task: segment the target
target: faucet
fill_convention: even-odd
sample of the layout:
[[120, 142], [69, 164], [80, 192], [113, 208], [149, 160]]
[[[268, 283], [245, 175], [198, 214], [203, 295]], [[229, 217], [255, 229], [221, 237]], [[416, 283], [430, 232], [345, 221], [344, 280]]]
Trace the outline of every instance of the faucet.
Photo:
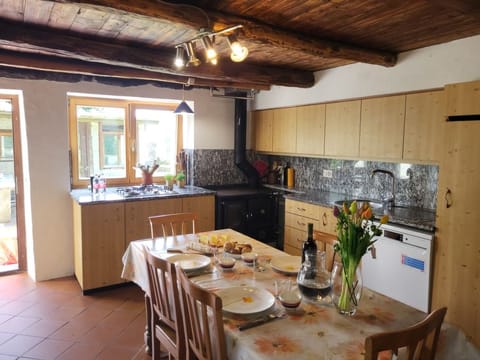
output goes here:
[[371, 174], [372, 179], [376, 173], [383, 173], [390, 176], [392, 179], [392, 188], [391, 193], [392, 191], [392, 195], [390, 198], [386, 196], [383, 200], [383, 203], [384, 207], [391, 208], [395, 206], [395, 178], [394, 174], [390, 171], [382, 169], [374, 169]]

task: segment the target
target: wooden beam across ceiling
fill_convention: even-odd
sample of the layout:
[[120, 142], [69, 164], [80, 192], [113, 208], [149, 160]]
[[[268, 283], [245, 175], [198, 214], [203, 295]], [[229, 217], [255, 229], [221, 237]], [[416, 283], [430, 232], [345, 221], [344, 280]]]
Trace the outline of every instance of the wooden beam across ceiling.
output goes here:
[[239, 88], [244, 88], [251, 85], [253, 89], [264, 89], [272, 84], [305, 88], [313, 86], [314, 82], [313, 72], [255, 65], [242, 63], [238, 64], [221, 64], [214, 66], [203, 64], [197, 67], [187, 67], [180, 71], [172, 68], [172, 61], [175, 53], [174, 49], [156, 49], [136, 47], [111, 42], [88, 39], [61, 32], [52, 31], [42, 27], [26, 25], [14, 22], [0, 21], [0, 49], [10, 50], [80, 60], [86, 62], [133, 68], [187, 78], [198, 79], [198, 83], [204, 84], [211, 80], [213, 87], [216, 82], [233, 84], [237, 83]]
[[328, 58], [335, 58], [358, 62], [368, 63], [390, 67], [396, 65], [397, 55], [387, 51], [363, 48], [343, 43], [295, 33], [280, 29], [258, 22], [236, 16], [213, 11], [207, 11], [198, 8], [195, 12], [195, 6], [178, 4], [158, 0], [156, 3], [148, 0], [55, 0], [56, 2], [78, 4], [86, 4], [120, 10], [130, 13], [162, 19], [192, 27], [194, 29], [205, 28], [211, 20], [213, 30], [217, 31], [230, 26], [239, 24], [243, 25], [243, 33], [246, 38], [268, 45], [273, 45], [286, 50], [297, 51], [310, 55]]
[[186, 77], [155, 72], [128, 67], [114, 66], [98, 63], [94, 63], [77, 60], [37, 54], [13, 52], [14, 51], [0, 50], [0, 66], [25, 69], [30, 69], [58, 73], [73, 74], [77, 74], [125, 79], [135, 79], [159, 82], [186, 84], [202, 87], [214, 87], [263, 90], [269, 90], [271, 86], [255, 83], [244, 83], [196, 78]]

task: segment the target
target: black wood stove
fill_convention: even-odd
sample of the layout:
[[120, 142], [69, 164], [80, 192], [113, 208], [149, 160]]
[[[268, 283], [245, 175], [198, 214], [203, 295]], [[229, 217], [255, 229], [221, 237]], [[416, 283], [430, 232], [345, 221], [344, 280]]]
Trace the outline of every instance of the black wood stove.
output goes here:
[[279, 222], [278, 224], [279, 213], [278, 194], [267, 189], [236, 186], [225, 186], [212, 189], [216, 191], [215, 212], [215, 229], [230, 228], [243, 233], [255, 239], [275, 247], [279, 247]]

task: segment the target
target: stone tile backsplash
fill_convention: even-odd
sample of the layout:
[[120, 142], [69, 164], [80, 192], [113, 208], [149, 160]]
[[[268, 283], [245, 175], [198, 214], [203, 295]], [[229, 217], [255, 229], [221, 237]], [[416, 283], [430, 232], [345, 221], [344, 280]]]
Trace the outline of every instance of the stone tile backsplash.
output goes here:
[[[190, 175], [190, 180], [188, 184], [198, 186], [235, 184], [247, 183], [247, 178], [239, 168], [235, 165], [234, 156], [234, 150], [216, 149], [212, 150], [208, 149], [202, 149], [198, 150], [188, 150], [189, 158], [189, 163], [187, 166], [187, 171]], [[247, 151], [247, 157], [252, 163], [252, 153]]]
[[[390, 171], [395, 175], [395, 199], [397, 205], [418, 207], [435, 210], [437, 193], [438, 165], [412, 164], [370, 161], [350, 160], [264, 155], [256, 154], [256, 158], [261, 159], [270, 164], [276, 161], [284, 165], [288, 162], [295, 170], [295, 187], [311, 190], [331, 191], [345, 194], [350, 197], [361, 197], [378, 200], [391, 196], [392, 183], [390, 176], [378, 172], [373, 178], [371, 174], [374, 169], [382, 169]], [[242, 184], [247, 182], [245, 175], [237, 168], [234, 162], [234, 150], [202, 149], [204, 150], [186, 150], [189, 157], [187, 168], [188, 184], [199, 186], [235, 184]], [[255, 158], [254, 151], [247, 151], [247, 157], [252, 163]], [[328, 178], [323, 176], [323, 170], [332, 170], [332, 177]]]
[[[436, 206], [438, 171], [438, 166], [434, 165], [380, 162], [376, 161], [346, 160], [298, 157], [262, 156], [263, 160], [270, 163], [276, 161], [284, 165], [288, 162], [295, 170], [295, 186], [301, 188], [343, 193], [351, 197], [362, 197], [374, 200], [381, 200], [391, 196], [392, 184], [391, 177], [381, 172], [372, 177], [371, 174], [374, 169], [384, 169], [392, 172], [395, 177], [395, 200], [397, 205], [425, 208], [434, 210]], [[323, 170], [332, 170], [332, 177], [328, 178], [323, 176]]]

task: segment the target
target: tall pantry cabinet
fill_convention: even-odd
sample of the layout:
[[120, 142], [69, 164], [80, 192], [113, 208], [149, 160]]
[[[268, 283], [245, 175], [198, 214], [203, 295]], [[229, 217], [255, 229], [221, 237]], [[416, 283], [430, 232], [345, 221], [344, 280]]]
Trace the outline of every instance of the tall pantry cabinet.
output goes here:
[[480, 347], [480, 245], [479, 230], [480, 208], [480, 188], [479, 184], [480, 170], [480, 81], [475, 84], [469, 83], [446, 86], [447, 115], [451, 116], [445, 124], [445, 136], [440, 164], [437, 204], [435, 268], [433, 282], [432, 309], [447, 305], [448, 309], [446, 320], [460, 327], [476, 345]]

